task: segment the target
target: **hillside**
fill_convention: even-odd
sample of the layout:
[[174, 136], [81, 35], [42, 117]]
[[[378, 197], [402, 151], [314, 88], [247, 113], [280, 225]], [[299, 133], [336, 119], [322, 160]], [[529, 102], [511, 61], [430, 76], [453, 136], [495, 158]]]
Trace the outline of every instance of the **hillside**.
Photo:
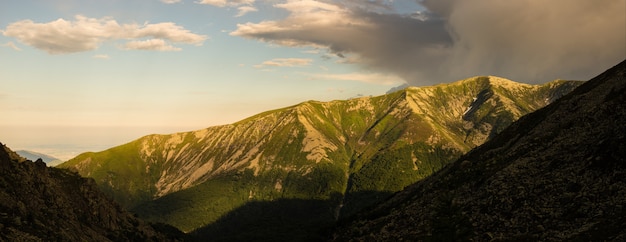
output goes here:
[[626, 74], [626, 60], [583, 85], [547, 107], [522, 118], [488, 142], [457, 160], [431, 176], [403, 190], [384, 202], [346, 221], [335, 230], [334, 241], [393, 241], [397, 240], [418, 241], [487, 241], [496, 240], [519, 241], [624, 241], [626, 237], [625, 207], [626, 195]]
[[544, 106], [576, 87], [580, 82], [556, 81], [542, 85], [527, 85], [496, 77], [476, 77], [453, 83], [427, 87], [414, 87], [382, 96], [327, 102], [310, 101], [282, 109], [265, 112], [230, 125], [218, 126], [192, 132], [163, 135], [150, 135], [103, 152], [82, 154], [60, 166], [76, 169], [81, 175], [94, 178], [104, 191], [126, 207], [151, 220], [169, 223], [188, 231], [215, 221], [234, 209], [252, 202], [273, 201], [280, 199], [322, 201], [331, 221], [351, 214], [425, 177], [496, 134], [521, 116]]
[[100, 192], [92, 179], [83, 178], [76, 174], [64, 170], [46, 167], [42, 160], [32, 162], [20, 157], [5, 146], [0, 143], [0, 241], [177, 241], [182, 240], [182, 233], [167, 225], [150, 225], [138, 219], [122, 209]]

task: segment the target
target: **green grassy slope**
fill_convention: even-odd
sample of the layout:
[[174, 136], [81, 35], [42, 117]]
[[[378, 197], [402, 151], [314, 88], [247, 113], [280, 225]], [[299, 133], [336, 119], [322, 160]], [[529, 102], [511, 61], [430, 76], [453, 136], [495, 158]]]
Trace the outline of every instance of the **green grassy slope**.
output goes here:
[[265, 112], [230, 125], [218, 126], [196, 131], [166, 135], [151, 135], [102, 152], [83, 154], [61, 165], [78, 171], [81, 175], [93, 177], [103, 190], [127, 208], [133, 208], [139, 215], [155, 220], [172, 224], [186, 231], [217, 221], [228, 212], [251, 202], [273, 201], [279, 199], [296, 199], [326, 201], [329, 210], [335, 211], [335, 217], [346, 216], [430, 174], [474, 147], [481, 144], [522, 115], [541, 107], [580, 84], [575, 82], [558, 81], [539, 86], [520, 84], [494, 77], [476, 77], [449, 84], [407, 89], [382, 96], [327, 102], [310, 101], [281, 109]]
[[[626, 196], [626, 142], [626, 60], [587, 82], [546, 107], [523, 117], [500, 132], [496, 136], [425, 179], [411, 185], [382, 202], [339, 223], [331, 237], [333, 241], [624, 241], [626, 237], [626, 211], [623, 207]], [[536, 93], [564, 93], [569, 91], [568, 86], [580, 84], [558, 81], [536, 88], [537, 92], [533, 92], [531, 88], [493, 88], [494, 97], [500, 93], [499, 100], [515, 100], [520, 110], [530, 110], [543, 101]]]

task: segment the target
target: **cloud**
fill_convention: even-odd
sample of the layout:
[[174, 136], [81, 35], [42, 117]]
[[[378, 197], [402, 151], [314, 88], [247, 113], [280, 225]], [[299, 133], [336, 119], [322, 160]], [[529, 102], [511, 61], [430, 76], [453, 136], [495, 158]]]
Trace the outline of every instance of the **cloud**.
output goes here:
[[311, 74], [314, 79], [336, 80], [343, 81], [355, 81], [374, 84], [388, 85], [404, 83], [406, 82], [403, 79], [397, 76], [378, 73], [349, 73], [345, 74]]
[[[64, 54], [94, 50], [98, 48], [102, 43], [109, 41], [124, 40], [128, 40], [126, 49], [140, 49], [131, 47], [138, 47], [140, 41], [146, 43], [150, 42], [154, 45], [160, 44], [150, 39], [159, 39], [164, 42], [200, 45], [208, 38], [206, 36], [195, 34], [174, 23], [168, 22], [138, 25], [139, 24], [121, 24], [109, 17], [99, 19], [86, 17], [81, 15], [76, 15], [74, 20], [69, 21], [61, 18], [47, 23], [36, 23], [31, 20], [23, 20], [9, 24], [3, 32], [3, 35], [16, 38], [22, 43], [45, 51], [51, 54]], [[153, 48], [153, 50], [170, 50], [179, 49], [164, 43], [161, 48]], [[151, 38], [147, 40], [142, 40], [142, 38]]]
[[305, 50], [301, 51], [302, 53], [311, 54], [320, 54], [320, 50], [318, 49], [308, 49], [310, 50]]
[[162, 0], [160, 1], [166, 4], [174, 4], [182, 1], [180, 0]]
[[130, 50], [145, 50], [168, 51], [179, 51], [182, 49], [167, 44], [164, 40], [160, 39], [151, 39], [147, 40], [143, 40], [133, 41], [127, 42], [124, 46], [125, 49]]
[[254, 7], [250, 6], [240, 6], [239, 8], [238, 6], [238, 11], [239, 11], [237, 15], [235, 15], [235, 17], [239, 17], [243, 16], [248, 13], [253, 12], [259, 11], [258, 10], [258, 9]]
[[289, 11], [290, 15], [284, 19], [273, 21], [239, 24], [237, 29], [231, 35], [255, 39], [282, 46], [325, 48], [335, 55], [341, 57], [350, 54], [350, 58], [342, 61], [356, 62], [374, 70], [394, 73], [407, 79], [411, 79], [420, 74], [416, 67], [431, 68], [436, 68], [434, 62], [444, 54], [446, 46], [451, 45], [451, 39], [445, 29], [443, 21], [435, 21], [425, 22], [407, 16], [366, 11], [361, 8], [347, 8], [341, 5], [317, 1], [290, 1], [273, 6]]
[[557, 78], [586, 79], [592, 77], [626, 57], [626, 13], [626, 0], [607, 1], [600, 4], [596, 1], [584, 0], [568, 1], [564, 0], [548, 1], [535, 0], [517, 1], [482, 0], [469, 3], [465, 1], [436, 1], [428, 0], [423, 3], [447, 20], [447, 25], [455, 43], [451, 48], [451, 53], [445, 65], [451, 67], [452, 74], [461, 75], [469, 73], [488, 74], [517, 77], [531, 81], [544, 81]]
[[94, 55], [93, 58], [96, 59], [110, 59], [110, 57], [108, 55], [104, 54], [97, 54], [99, 55]]
[[248, 13], [258, 11], [258, 9], [251, 5], [253, 5], [255, 1], [256, 0], [203, 0], [199, 1], [196, 1], [197, 4], [202, 4], [211, 5], [219, 7], [237, 7], [238, 11], [238, 12], [235, 16], [235, 17], [239, 17], [243, 16]]
[[348, 63], [356, 63], [372, 70], [395, 74], [413, 85], [421, 85], [452, 81], [476, 75], [498, 75], [525, 82], [543, 82], [558, 78], [573, 79], [587, 79], [622, 60], [626, 51], [626, 15], [623, 11], [626, 7], [626, 0], [605, 1], [601, 3], [590, 0], [556, 0], [552, 1], [534, 0], [513, 1], [487, 0], [464, 1], [460, 0], [416, 0], [423, 8], [410, 14], [400, 13], [392, 7], [391, 1], [369, 1], [341, 0], [335, 1], [289, 0], [273, 6], [289, 13], [286, 18], [240, 24], [230, 35], [243, 37], [283, 46], [325, 48], [337, 56], [349, 56]]
[[219, 7], [232, 7], [244, 5], [251, 5], [256, 1], [254, 0], [203, 0], [195, 2], [199, 4], [204, 4], [211, 5]]
[[271, 60], [265, 61], [259, 65], [255, 65], [256, 68], [271, 67], [293, 67], [310, 65], [311, 64], [313, 60], [312, 59], [296, 58], [276, 58]]
[[146, 37], [153, 37], [157, 38], [166, 39], [173, 42], [190, 44], [201, 45], [207, 37], [205, 36], [194, 34], [180, 26], [178, 26], [174, 23], [170, 22], [162, 22], [164, 23], [151, 24], [147, 24], [139, 27], [131, 32], [129, 36], [137, 38]]
[[0, 46], [12, 48], [13, 49], [17, 51], [21, 51], [22, 49], [16, 46], [13, 42], [10, 41], [8, 42], [5, 44], [4, 44]]

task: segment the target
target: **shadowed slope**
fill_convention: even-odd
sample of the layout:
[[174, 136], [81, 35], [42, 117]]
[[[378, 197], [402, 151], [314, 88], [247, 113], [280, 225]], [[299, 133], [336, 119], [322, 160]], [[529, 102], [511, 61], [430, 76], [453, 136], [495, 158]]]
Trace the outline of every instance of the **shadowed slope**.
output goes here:
[[40, 160], [33, 162], [23, 159], [0, 143], [0, 240], [15, 241], [175, 241], [182, 240], [183, 234], [170, 226], [164, 225], [150, 225], [138, 219], [122, 209], [115, 203], [104, 196], [98, 189], [93, 179], [83, 178], [74, 173], [58, 169], [46, 167], [45, 163]]
[[396, 194], [383, 203], [347, 221], [337, 228], [333, 238], [337, 241], [353, 240], [358, 241], [423, 240], [442, 241], [474, 240], [478, 241], [499, 240], [566, 241], [570, 240], [593, 241], [613, 240], [622, 242], [626, 237], [625, 207], [626, 195], [626, 80], [626, 62], [622, 62], [545, 108], [523, 117], [485, 144], [463, 156], [440, 171]]

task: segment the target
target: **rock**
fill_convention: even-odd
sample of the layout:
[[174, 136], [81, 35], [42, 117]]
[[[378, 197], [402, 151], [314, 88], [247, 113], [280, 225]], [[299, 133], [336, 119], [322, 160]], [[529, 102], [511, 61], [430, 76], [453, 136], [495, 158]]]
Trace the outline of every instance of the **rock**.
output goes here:
[[184, 235], [175, 229], [171, 228], [168, 233], [161, 232], [152, 225], [142, 221], [125, 211], [101, 192], [92, 179], [83, 178], [74, 173], [62, 169], [48, 168], [41, 159], [34, 162], [23, 160], [4, 145], [0, 143], [0, 241], [180, 241], [184, 239]]
[[[337, 227], [332, 238], [336, 241], [390, 241], [402, 239], [416, 241], [485, 241], [496, 240], [519, 241], [624, 241], [626, 237], [626, 213], [623, 209], [626, 199], [626, 141], [626, 60], [576, 89], [567, 95], [544, 108], [523, 117], [489, 141], [460, 158], [433, 175], [408, 187], [382, 203], [365, 211]], [[405, 226], [389, 227], [386, 225], [403, 223], [411, 218], [421, 219]], [[457, 201], [452, 206], [445, 201]]]

